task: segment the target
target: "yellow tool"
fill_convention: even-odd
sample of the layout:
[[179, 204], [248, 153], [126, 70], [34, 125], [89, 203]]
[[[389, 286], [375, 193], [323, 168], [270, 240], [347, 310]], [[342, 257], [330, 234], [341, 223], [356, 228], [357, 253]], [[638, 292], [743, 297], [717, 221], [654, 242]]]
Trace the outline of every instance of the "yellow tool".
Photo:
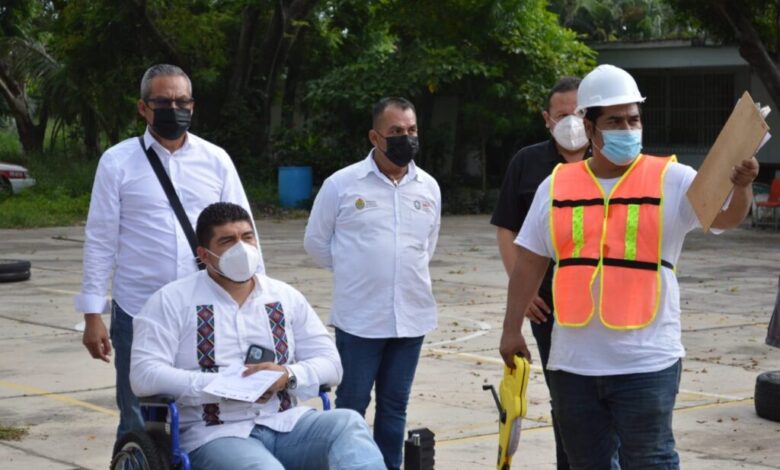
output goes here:
[[518, 355], [514, 357], [515, 368], [511, 369], [504, 365], [504, 376], [499, 386], [499, 393], [497, 394], [493, 385], [483, 385], [483, 390], [491, 390], [499, 412], [499, 444], [497, 466], [497, 470], [509, 470], [512, 458], [518, 446], [521, 430], [521, 422], [527, 411], [527, 405], [526, 394], [530, 372], [530, 365], [524, 357]]

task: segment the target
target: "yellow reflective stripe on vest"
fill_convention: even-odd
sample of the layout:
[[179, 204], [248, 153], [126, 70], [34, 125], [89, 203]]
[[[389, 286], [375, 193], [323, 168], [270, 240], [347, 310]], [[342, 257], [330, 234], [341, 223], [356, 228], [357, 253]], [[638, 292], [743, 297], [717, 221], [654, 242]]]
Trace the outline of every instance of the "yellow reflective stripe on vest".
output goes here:
[[637, 234], [639, 222], [640, 205], [636, 204], [630, 204], [627, 209], [625, 243], [625, 254], [624, 259], [629, 260], [635, 260], [636, 257]]
[[579, 257], [581, 250], [584, 245], [584, 206], [577, 206], [572, 209], [572, 235], [575, 246], [572, 255], [573, 259]]

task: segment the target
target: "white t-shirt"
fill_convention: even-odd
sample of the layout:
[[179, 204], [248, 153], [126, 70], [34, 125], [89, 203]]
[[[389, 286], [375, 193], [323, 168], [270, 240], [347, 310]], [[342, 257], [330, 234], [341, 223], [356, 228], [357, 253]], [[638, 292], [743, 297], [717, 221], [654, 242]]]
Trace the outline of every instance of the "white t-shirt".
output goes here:
[[[548, 365], [549, 370], [561, 370], [582, 375], [593, 376], [654, 372], [667, 368], [685, 355], [681, 340], [679, 289], [675, 272], [665, 267], [661, 267], [661, 304], [655, 320], [645, 328], [633, 330], [611, 330], [604, 326], [596, 314], [584, 328], [563, 327], [556, 323], [553, 328], [551, 349]], [[676, 266], [686, 234], [701, 225], [685, 194], [697, 173], [691, 167], [672, 162], [668, 168], [664, 181], [662, 258]], [[549, 219], [551, 178], [547, 177], [539, 187], [528, 214], [515, 243], [539, 255], [555, 259], [550, 233]], [[609, 194], [619, 178], [598, 179], [605, 193]], [[599, 305], [599, 278], [593, 285], [593, 300]]]

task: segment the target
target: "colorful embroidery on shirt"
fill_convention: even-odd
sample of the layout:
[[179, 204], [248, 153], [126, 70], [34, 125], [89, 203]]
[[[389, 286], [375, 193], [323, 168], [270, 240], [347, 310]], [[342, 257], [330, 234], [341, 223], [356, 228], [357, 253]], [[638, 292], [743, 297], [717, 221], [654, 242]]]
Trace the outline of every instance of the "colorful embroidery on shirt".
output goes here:
[[[198, 362], [202, 372], [210, 373], [214, 373], [218, 372], [218, 367], [215, 362], [215, 335], [213, 305], [196, 305], [197, 323], [197, 352]], [[219, 419], [220, 409], [218, 403], [202, 404], [202, 418], [206, 426], [210, 426], [223, 424], [223, 421]]]
[[[281, 302], [275, 302], [264, 305], [268, 316], [275, 347], [276, 359], [277, 364], [284, 364], [288, 362], [289, 356], [288, 342], [286, 332], [286, 323], [283, 308]], [[277, 394], [280, 400], [279, 411], [284, 411], [288, 409], [292, 406], [292, 399], [287, 391], [282, 391]]]
[[289, 358], [287, 338], [285, 329], [286, 325], [283, 308], [280, 302], [265, 304], [266, 313], [268, 314], [269, 322], [274, 341], [276, 356], [276, 360], [277, 364], [286, 364]]
[[213, 305], [196, 305], [197, 319], [197, 350], [198, 362], [203, 372], [218, 372], [218, 367], [215, 362], [215, 335]]
[[202, 413], [202, 418], [206, 426], [220, 425], [224, 422], [219, 418], [220, 412], [219, 404], [215, 403], [210, 404], [206, 404], [202, 405], [203, 412]]

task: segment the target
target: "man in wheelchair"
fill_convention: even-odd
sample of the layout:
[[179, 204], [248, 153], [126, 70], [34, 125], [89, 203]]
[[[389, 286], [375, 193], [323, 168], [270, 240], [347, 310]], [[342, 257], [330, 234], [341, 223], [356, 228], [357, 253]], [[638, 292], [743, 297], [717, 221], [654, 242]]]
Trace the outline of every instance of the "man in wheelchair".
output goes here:
[[[384, 469], [383, 459], [362, 417], [352, 410], [318, 411], [296, 402], [317, 397], [321, 384], [335, 385], [341, 381], [342, 369], [337, 350], [325, 327], [301, 293], [285, 283], [256, 273], [259, 257], [255, 235], [249, 214], [241, 207], [230, 203], [215, 203], [204, 209], [197, 221], [198, 255], [208, 268], [168, 284], [153, 295], [135, 318], [130, 377], [133, 390], [139, 397], [166, 394], [174, 396], [179, 409], [181, 447], [188, 453], [192, 468], [213, 469]], [[206, 393], [204, 389], [223, 369], [248, 364], [244, 376], [263, 370], [279, 371], [282, 375], [255, 403], [231, 400]]]

